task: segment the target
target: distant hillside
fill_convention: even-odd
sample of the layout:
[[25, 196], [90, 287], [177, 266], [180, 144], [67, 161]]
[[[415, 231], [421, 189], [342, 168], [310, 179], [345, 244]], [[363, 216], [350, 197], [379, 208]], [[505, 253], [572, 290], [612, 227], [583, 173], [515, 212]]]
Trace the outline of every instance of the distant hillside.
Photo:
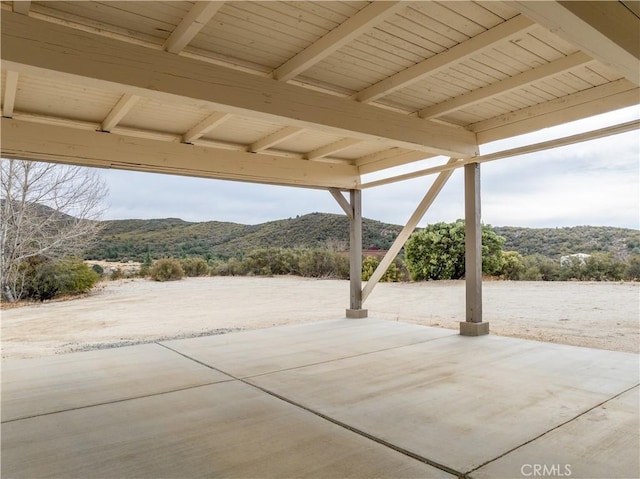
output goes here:
[[626, 258], [629, 254], [640, 254], [640, 231], [631, 229], [608, 227], [583, 226], [556, 228], [535, 228], [508, 227], [493, 227], [495, 232], [506, 239], [504, 249], [517, 251], [524, 256], [534, 254], [540, 254], [557, 260], [564, 255], [579, 253], [613, 252], [622, 259]]
[[[142, 260], [148, 250], [153, 258], [168, 256], [208, 256], [228, 258], [262, 247], [298, 247], [303, 248], [327, 247], [339, 250], [348, 250], [349, 232], [349, 223], [346, 216], [318, 213], [314, 213], [299, 217], [269, 222], [257, 225], [243, 225], [234, 223], [214, 222], [192, 223], [177, 219], [131, 220], [104, 221], [104, 228], [96, 245], [86, 255], [88, 259], [127, 259]], [[363, 219], [363, 241], [365, 249], [388, 249], [402, 227], [371, 220]]]
[[[121, 220], [105, 221], [103, 230], [95, 247], [87, 253], [87, 259], [104, 260], [143, 260], [147, 250], [154, 259], [166, 256], [194, 256], [227, 258], [240, 255], [257, 248], [270, 247], [296, 247], [305, 248], [326, 247], [338, 250], [348, 250], [349, 226], [347, 216], [331, 214], [314, 213], [294, 218], [273, 221], [257, 225], [245, 225], [227, 222], [209, 222], [193, 223], [174, 218], [145, 220]], [[640, 231], [619, 228], [580, 226], [582, 227], [537, 229], [513, 227], [494, 227], [495, 231], [506, 239], [505, 250], [513, 250], [525, 255], [538, 253], [556, 259], [565, 254], [603, 252], [612, 251], [623, 257], [633, 252], [640, 253]], [[363, 245], [365, 249], [387, 250], [403, 227], [373, 220], [363, 219]]]

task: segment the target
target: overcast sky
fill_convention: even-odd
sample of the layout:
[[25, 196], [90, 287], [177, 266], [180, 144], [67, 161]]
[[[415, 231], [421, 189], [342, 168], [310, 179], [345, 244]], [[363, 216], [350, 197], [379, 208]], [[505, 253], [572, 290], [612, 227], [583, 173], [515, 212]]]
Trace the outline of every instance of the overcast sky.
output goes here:
[[[640, 135], [635, 131], [629, 133], [532, 154], [482, 164], [482, 219], [484, 223], [498, 226], [553, 227], [585, 225], [640, 228]], [[172, 176], [101, 169], [101, 174], [110, 191], [105, 219], [142, 219], [175, 217], [190, 221], [225, 221], [253, 224], [315, 212], [343, 213], [327, 191]], [[366, 190], [363, 194], [363, 213], [365, 217], [396, 224], [405, 223], [435, 178], [431, 176]], [[486, 145], [480, 150], [482, 154], [578, 133], [640, 118], [640, 108], [634, 107], [517, 138]], [[455, 220], [464, 216], [463, 199], [463, 171], [458, 169], [453, 175], [420, 224]], [[408, 171], [405, 167], [389, 171], [400, 173]], [[374, 179], [380, 175], [368, 175], [365, 180]]]

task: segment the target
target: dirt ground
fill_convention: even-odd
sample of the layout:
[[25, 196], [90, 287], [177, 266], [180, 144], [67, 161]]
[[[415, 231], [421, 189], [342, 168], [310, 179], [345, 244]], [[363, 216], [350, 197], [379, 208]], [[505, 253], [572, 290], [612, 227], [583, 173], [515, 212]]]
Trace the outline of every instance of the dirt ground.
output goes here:
[[[344, 317], [344, 310], [348, 304], [349, 286], [347, 281], [306, 279], [294, 277], [260, 278], [242, 277], [191, 278], [176, 282], [159, 283], [143, 279], [115, 281], [102, 284], [88, 297], [67, 301], [38, 304], [1, 310], [2, 359], [28, 358], [163, 339], [189, 337]], [[489, 322], [493, 334], [597, 348], [638, 353], [640, 338], [640, 283], [520, 282], [484, 282], [484, 319]], [[458, 322], [464, 319], [464, 283], [459, 281], [379, 284], [366, 302], [370, 317], [409, 322], [458, 330]]]

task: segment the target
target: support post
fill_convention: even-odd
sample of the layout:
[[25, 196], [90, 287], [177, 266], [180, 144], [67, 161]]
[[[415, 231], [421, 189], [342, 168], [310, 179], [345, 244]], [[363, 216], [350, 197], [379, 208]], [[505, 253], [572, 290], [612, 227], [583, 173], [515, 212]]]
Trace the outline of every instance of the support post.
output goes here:
[[466, 292], [466, 321], [460, 323], [460, 334], [466, 336], [477, 336], [489, 334], [489, 322], [482, 322], [482, 246], [480, 176], [480, 163], [471, 163], [464, 166], [465, 180], [465, 270]]
[[362, 300], [362, 213], [361, 190], [352, 189], [350, 192], [350, 202], [353, 214], [350, 218], [350, 308], [346, 310], [346, 318], [366, 318], [368, 314], [367, 310], [362, 308], [363, 301]]

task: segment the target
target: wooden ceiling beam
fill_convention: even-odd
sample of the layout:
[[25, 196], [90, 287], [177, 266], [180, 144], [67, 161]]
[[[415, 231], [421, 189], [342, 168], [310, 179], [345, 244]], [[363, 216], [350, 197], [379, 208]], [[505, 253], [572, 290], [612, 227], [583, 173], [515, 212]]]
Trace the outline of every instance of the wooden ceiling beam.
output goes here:
[[548, 77], [559, 74], [580, 66], [590, 63], [594, 60], [582, 52], [575, 53], [497, 82], [423, 109], [419, 111], [420, 118], [428, 119], [437, 117], [488, 100], [517, 89], [521, 88]]
[[138, 95], [124, 94], [103, 121], [101, 125], [101, 131], [110, 132], [134, 106], [140, 98]]
[[247, 151], [254, 152], [260, 152], [296, 136], [304, 131], [304, 128], [292, 127], [285, 127], [256, 141], [247, 148]]
[[628, 8], [625, 3], [618, 1], [513, 1], [510, 5], [539, 24], [580, 49], [595, 59], [623, 75], [636, 85], [640, 87], [640, 19], [633, 8]]
[[355, 95], [355, 99], [361, 102], [371, 102], [430, 76], [434, 75], [456, 63], [461, 62], [492, 47], [497, 43], [507, 41], [524, 34], [534, 27], [535, 23], [524, 16], [519, 15], [504, 22], [459, 44], [444, 52], [433, 56], [379, 82], [361, 91]]
[[341, 24], [310, 45], [305, 49], [274, 70], [272, 75], [274, 79], [282, 81], [290, 80], [324, 59], [374, 26], [389, 18], [402, 8], [406, 7], [402, 2], [390, 1], [379, 1], [371, 3]]
[[472, 156], [478, 152], [475, 134], [466, 130], [446, 126], [290, 84], [155, 50], [13, 13], [7, 12], [2, 14], [2, 60], [5, 69], [52, 78], [60, 78], [82, 85], [152, 98], [165, 103], [178, 103], [204, 109], [264, 119], [289, 126], [318, 129], [339, 136], [368, 140], [386, 139], [394, 141], [398, 146], [430, 153], [461, 157]]
[[306, 158], [309, 160], [314, 161], [344, 150], [349, 148], [362, 142], [362, 140], [350, 138], [345, 138], [329, 144], [318, 148], [306, 154]]
[[504, 114], [472, 124], [468, 128], [477, 133], [507, 126], [521, 121], [530, 119], [538, 116], [556, 112], [578, 105], [595, 101], [603, 100], [612, 95], [638, 88], [633, 83], [625, 79], [621, 79], [616, 81], [604, 84], [545, 102]]
[[200, 31], [215, 15], [224, 4], [222, 1], [197, 1], [164, 43], [163, 48], [166, 51], [172, 53], [180, 53], [195, 37]]
[[401, 154], [380, 159], [379, 160], [359, 165], [358, 169], [361, 175], [375, 172], [390, 168], [395, 167], [430, 158], [431, 156], [419, 151], [408, 151]]
[[640, 89], [624, 78], [619, 81], [633, 86], [629, 89], [616, 82], [573, 94], [545, 103], [536, 105], [519, 110], [512, 115], [508, 114], [472, 125], [472, 128], [477, 129], [478, 141], [483, 144], [558, 125], [630, 106], [637, 105], [640, 99]]
[[31, 5], [31, 1], [29, 0], [14, 0], [12, 4], [12, 8], [13, 12], [18, 13], [24, 15], [28, 15], [30, 10]]
[[359, 177], [356, 167], [351, 165], [318, 163], [272, 155], [251, 153], [142, 138], [124, 137], [118, 135], [62, 126], [2, 118], [2, 134], [1, 155], [6, 158], [54, 162], [78, 165], [172, 174], [186, 176], [308, 187], [351, 189], [358, 187]]
[[206, 134], [230, 118], [232, 115], [220, 112], [214, 112], [187, 131], [182, 138], [182, 143], [190, 143]]
[[14, 109], [19, 75], [16, 71], [7, 71], [5, 83], [5, 90], [3, 99], [2, 112], [2, 117], [12, 117]]
[[640, 120], [634, 120], [628, 122], [599, 129], [552, 140], [551, 140], [480, 156], [473, 158], [463, 159], [453, 164], [446, 164], [423, 169], [408, 173], [361, 184], [360, 188], [365, 189], [431, 175], [459, 168], [467, 164], [476, 163], [482, 163], [520, 156], [533, 153], [607, 137], [640, 129]]

